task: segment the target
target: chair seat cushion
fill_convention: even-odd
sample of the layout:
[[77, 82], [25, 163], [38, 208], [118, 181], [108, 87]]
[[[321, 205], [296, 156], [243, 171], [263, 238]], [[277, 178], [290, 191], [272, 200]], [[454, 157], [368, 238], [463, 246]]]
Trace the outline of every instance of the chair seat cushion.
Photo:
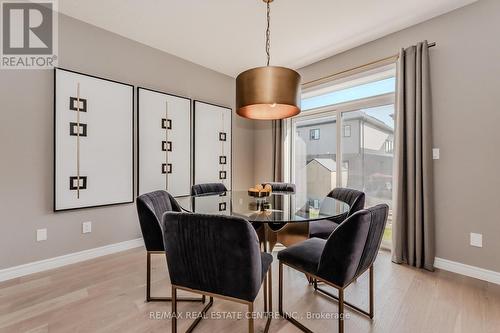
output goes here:
[[278, 253], [278, 258], [281, 262], [289, 264], [312, 274], [316, 274], [318, 266], [326, 241], [319, 238], [311, 238], [287, 248]]
[[272, 255], [268, 253], [262, 252], [261, 255], [262, 273], [262, 282], [273, 260], [273, 256]]
[[323, 239], [327, 239], [333, 231], [337, 228], [339, 224], [330, 220], [322, 220], [318, 221], [310, 222], [309, 227], [309, 237], [315, 237]]

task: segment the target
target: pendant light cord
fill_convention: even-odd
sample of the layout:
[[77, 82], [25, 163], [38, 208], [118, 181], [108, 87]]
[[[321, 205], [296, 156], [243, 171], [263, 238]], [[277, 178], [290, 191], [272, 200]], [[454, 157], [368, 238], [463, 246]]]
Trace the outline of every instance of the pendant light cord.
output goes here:
[[267, 66], [269, 66], [270, 62], [270, 2], [267, 2], [267, 19], [266, 38], [266, 46], [267, 62]]

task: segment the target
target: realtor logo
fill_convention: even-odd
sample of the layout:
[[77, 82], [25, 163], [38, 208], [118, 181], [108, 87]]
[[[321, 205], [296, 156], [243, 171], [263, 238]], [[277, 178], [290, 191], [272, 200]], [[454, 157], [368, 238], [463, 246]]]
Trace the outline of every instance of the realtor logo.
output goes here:
[[1, 1], [1, 19], [2, 17], [1, 32], [1, 57], [0, 68], [5, 69], [50, 69], [57, 65], [56, 63], [57, 57], [56, 53], [57, 47], [57, 15], [56, 0], [47, 0], [43, 1]]

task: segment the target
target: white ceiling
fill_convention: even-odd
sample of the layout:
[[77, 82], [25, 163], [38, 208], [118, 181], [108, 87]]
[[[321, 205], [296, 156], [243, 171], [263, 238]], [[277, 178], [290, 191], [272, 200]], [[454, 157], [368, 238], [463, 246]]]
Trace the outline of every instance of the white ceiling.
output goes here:
[[[73, 17], [228, 75], [233, 76], [246, 69], [265, 65], [265, 4], [259, 0], [60, 0], [59, 11]], [[298, 68], [442, 14], [478, 0], [275, 0], [271, 5], [271, 64]]]

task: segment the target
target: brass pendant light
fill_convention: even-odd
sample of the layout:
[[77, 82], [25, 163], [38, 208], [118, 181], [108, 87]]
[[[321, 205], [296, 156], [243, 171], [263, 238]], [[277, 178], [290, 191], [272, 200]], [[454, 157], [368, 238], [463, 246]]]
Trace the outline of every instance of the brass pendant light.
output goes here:
[[270, 61], [270, 3], [274, 0], [263, 0], [267, 5], [266, 51], [267, 57], [267, 66], [250, 69], [239, 74], [236, 79], [236, 102], [237, 114], [245, 118], [263, 120], [273, 120], [282, 119], [294, 116], [300, 113], [300, 102], [301, 88], [300, 84], [301, 76], [295, 71], [288, 68], [269, 65]]

